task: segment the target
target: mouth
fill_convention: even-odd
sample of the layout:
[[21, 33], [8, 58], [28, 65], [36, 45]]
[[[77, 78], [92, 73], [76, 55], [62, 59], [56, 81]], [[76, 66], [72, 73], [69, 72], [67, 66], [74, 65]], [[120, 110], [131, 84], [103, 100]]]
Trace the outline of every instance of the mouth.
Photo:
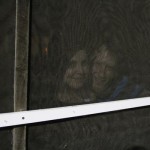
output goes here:
[[70, 78], [72, 79], [79, 80], [83, 80], [85, 77], [82, 75], [75, 75]]
[[81, 77], [74, 77], [70, 79], [77, 80], [83, 80], [85, 78]]
[[106, 82], [108, 81], [104, 78], [93, 77], [94, 80], [98, 82]]
[[101, 79], [95, 78], [93, 80], [94, 86], [95, 84], [98, 85], [105, 85], [109, 82], [105, 79]]

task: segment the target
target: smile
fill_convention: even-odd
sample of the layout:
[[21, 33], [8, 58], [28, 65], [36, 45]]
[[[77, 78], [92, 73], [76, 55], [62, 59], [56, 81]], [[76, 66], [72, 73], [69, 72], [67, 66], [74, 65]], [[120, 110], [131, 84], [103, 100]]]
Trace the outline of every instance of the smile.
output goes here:
[[77, 77], [79, 78], [72, 78], [70, 79], [77, 80], [83, 80], [85, 78], [79, 77], [81, 78]]

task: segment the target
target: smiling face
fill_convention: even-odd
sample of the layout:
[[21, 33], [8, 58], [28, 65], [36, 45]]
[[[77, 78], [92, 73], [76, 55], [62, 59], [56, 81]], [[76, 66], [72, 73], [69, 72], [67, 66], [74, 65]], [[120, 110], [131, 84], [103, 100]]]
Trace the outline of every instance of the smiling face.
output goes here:
[[65, 73], [64, 77], [64, 81], [67, 86], [73, 89], [79, 89], [83, 87], [87, 80], [88, 75], [89, 71], [89, 69], [87, 61], [87, 55], [85, 51], [83, 50], [78, 51], [72, 58], [71, 58], [69, 66]]
[[114, 77], [115, 79], [117, 75], [116, 66], [116, 60], [114, 56], [106, 47], [107, 46], [103, 46], [100, 48], [100, 52], [99, 50], [96, 55], [93, 63], [92, 72], [93, 79], [92, 86], [95, 93], [100, 93], [105, 92], [105, 89], [107, 92], [107, 88], [111, 85], [110, 84], [114, 79]]

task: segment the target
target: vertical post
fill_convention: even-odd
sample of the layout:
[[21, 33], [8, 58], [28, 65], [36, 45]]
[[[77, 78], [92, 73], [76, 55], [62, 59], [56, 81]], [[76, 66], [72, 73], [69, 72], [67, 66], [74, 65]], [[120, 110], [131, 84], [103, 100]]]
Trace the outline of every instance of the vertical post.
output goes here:
[[[28, 58], [29, 38], [29, 14], [30, 4], [30, 0], [16, 0], [16, 31], [15, 38], [16, 36], [15, 43], [15, 59], [14, 78], [14, 111], [22, 111], [27, 109], [27, 92], [28, 72]], [[13, 145], [12, 149], [15, 150], [26, 150], [26, 126], [22, 126], [24, 127], [17, 127], [13, 129]]]

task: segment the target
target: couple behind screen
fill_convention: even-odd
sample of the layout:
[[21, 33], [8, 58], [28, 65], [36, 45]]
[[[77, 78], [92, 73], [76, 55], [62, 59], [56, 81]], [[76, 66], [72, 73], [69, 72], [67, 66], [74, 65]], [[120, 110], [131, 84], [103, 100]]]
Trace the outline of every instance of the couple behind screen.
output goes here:
[[98, 102], [115, 100], [124, 98], [133, 98], [138, 96], [143, 90], [143, 88], [137, 84], [131, 85], [125, 71], [126, 70], [123, 66], [124, 61], [119, 55], [119, 54], [112, 50], [110, 51], [108, 46], [106, 44], [102, 44], [99, 49], [92, 52], [88, 51], [83, 48], [77, 49], [71, 49], [67, 52], [61, 55], [59, 59], [59, 70], [55, 75], [54, 73], [55, 79], [55, 84], [58, 86], [55, 86], [55, 99], [59, 102], [59, 106], [62, 105], [72, 105], [89, 103], [94, 102]]
[[59, 89], [57, 93], [57, 98], [60, 103], [67, 105], [82, 104], [101, 101], [109, 95], [111, 91], [111, 86], [116, 79], [117, 79], [118, 75], [115, 68], [117, 63], [115, 58], [105, 45], [101, 45], [99, 49], [92, 52], [94, 53], [89, 52], [93, 50], [86, 50], [82, 48], [82, 49], [75, 50], [74, 54], [70, 57], [70, 60], [68, 60], [68, 64], [64, 73], [61, 84], [59, 85]]
[[110, 46], [110, 45], [105, 43], [100, 46], [95, 50], [82, 47], [75, 48], [73, 49], [69, 49], [64, 53], [60, 57], [59, 62], [59, 71], [56, 76], [57, 80], [59, 80], [56, 87], [55, 97], [60, 105], [73, 105], [89, 103], [96, 102], [102, 102], [122, 99], [133, 98], [143, 96], [149, 96], [147, 95], [143, 95], [144, 88], [138, 84], [130, 82], [129, 73], [126, 71], [128, 70], [127, 65], [121, 54]]

